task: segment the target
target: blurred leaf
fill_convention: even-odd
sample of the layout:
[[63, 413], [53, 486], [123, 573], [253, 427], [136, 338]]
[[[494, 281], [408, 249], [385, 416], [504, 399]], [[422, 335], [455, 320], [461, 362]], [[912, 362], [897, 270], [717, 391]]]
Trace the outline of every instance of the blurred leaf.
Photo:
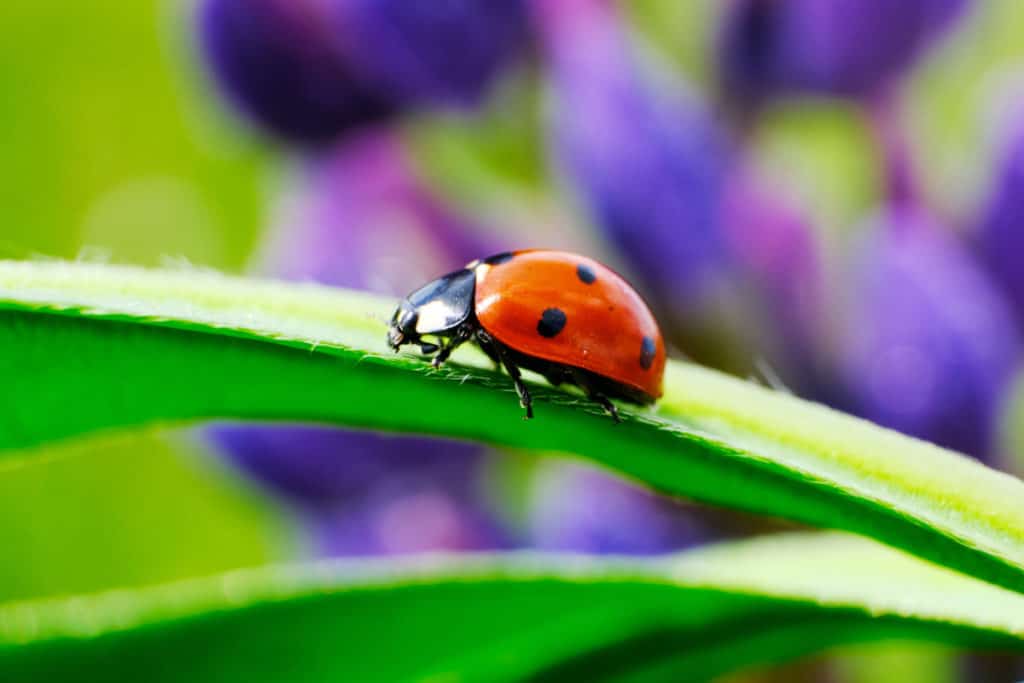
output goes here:
[[478, 208], [502, 193], [516, 188], [534, 193], [544, 191], [548, 179], [545, 169], [540, 121], [535, 112], [538, 107], [538, 85], [532, 73], [518, 73], [504, 82], [471, 118], [464, 113], [442, 110], [425, 112], [411, 119], [406, 129], [407, 139], [422, 161], [422, 167], [431, 169], [426, 179], [459, 200], [460, 204]]
[[193, 3], [146, 0], [131, 2], [42, 3], [29, 0], [5, 1], [1, 15], [6, 39], [0, 43], [0, 81], [5, 85], [5, 102], [0, 108], [0, 149], [4, 149], [4, 163], [0, 167], [0, 187], [4, 188], [3, 228], [0, 232], [0, 255], [19, 258], [33, 253], [74, 258], [82, 248], [112, 253], [116, 259], [155, 264], [165, 257], [183, 257], [197, 263], [236, 268], [244, 265], [261, 224], [269, 164], [266, 146], [243, 136], [219, 110], [213, 93], [205, 90], [199, 69], [193, 66], [189, 12]]
[[868, 643], [843, 646], [834, 650], [833, 668], [838, 672], [838, 679], [847, 683], [954, 683], [958, 680], [956, 664], [957, 650], [943, 644], [900, 641]]
[[666, 60], [685, 74], [687, 78], [710, 89], [713, 84], [707, 83], [715, 76], [712, 71], [713, 47], [718, 18], [722, 5], [712, 0], [690, 0], [686, 2], [665, 2], [661, 0], [635, 0], [621, 4], [621, 9], [642, 39], [657, 49], [660, 59]]
[[835, 241], [853, 223], [878, 204], [881, 191], [878, 150], [862, 114], [856, 107], [841, 101], [808, 98], [786, 101], [773, 107], [760, 119], [755, 148], [759, 164], [787, 193], [799, 198], [801, 207], [806, 207], [824, 239]]
[[865, 540], [842, 534], [793, 534], [709, 547], [656, 560], [592, 558], [530, 554], [434, 556], [404, 560], [343, 561], [237, 572], [139, 590], [0, 606], [0, 678], [7, 680], [336, 680], [520, 680], [531, 675], [543, 680], [707, 680], [710, 676], [756, 663], [784, 660], [829, 644], [889, 637], [924, 638], [979, 647], [1024, 650], [1024, 597], [924, 563]]
[[1024, 483], [951, 452], [798, 399], [689, 364], [672, 363], [666, 373], [666, 394], [657, 411], [624, 409], [625, 423], [617, 425], [577, 394], [537, 385], [537, 419], [525, 424], [508, 379], [489, 370], [482, 354], [467, 349], [457, 354], [463, 364], [435, 371], [418, 358], [389, 354], [384, 343], [384, 323], [393, 303], [375, 296], [321, 287], [230, 278], [211, 273], [159, 271], [81, 264], [0, 262], [0, 372], [11, 400], [0, 415], [0, 449], [13, 449], [102, 429], [219, 417], [315, 421], [480, 440], [494, 444], [579, 454], [666, 492], [707, 502], [861, 533], [1013, 590], [1024, 590]]
[[110, 588], [145, 585], [265, 563], [285, 558], [285, 530], [276, 512], [266, 508], [264, 498], [242, 488], [216, 460], [200, 452], [184, 439], [145, 430], [132, 434], [82, 439], [33, 452], [21, 461], [9, 458], [0, 459], [0, 546], [7, 561], [0, 563], [0, 601], [96, 591]]
[[906, 94], [908, 119], [906, 128], [916, 156], [915, 172], [921, 176], [927, 194], [926, 203], [939, 214], [962, 217], [965, 227], [971, 227], [978, 202], [987, 193], [999, 153], [1005, 126], [1015, 118], [1024, 93], [1021, 67], [1024, 60], [1024, 43], [1020, 39], [1024, 26], [1024, 3], [1000, 0], [972, 3], [964, 21], [921, 62]]

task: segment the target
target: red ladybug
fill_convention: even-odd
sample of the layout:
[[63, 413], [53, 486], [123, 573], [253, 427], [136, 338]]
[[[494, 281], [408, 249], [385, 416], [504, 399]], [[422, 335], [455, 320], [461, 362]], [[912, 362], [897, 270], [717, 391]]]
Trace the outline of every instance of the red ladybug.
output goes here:
[[[527, 418], [533, 417], [530, 393], [520, 377], [520, 367], [535, 371], [554, 385], [575, 384], [619, 421], [618, 412], [609, 397], [647, 405], [661, 396], [666, 354], [663, 338], [653, 315], [635, 290], [623, 278], [593, 259], [567, 252], [548, 250], [525, 250], [503, 253], [468, 264], [466, 268], [440, 277], [409, 294], [398, 306], [389, 325], [388, 344], [396, 351], [404, 344], [419, 345], [424, 354], [436, 353], [431, 363], [438, 368], [460, 344], [472, 340], [512, 377]], [[423, 341], [423, 335], [440, 338], [440, 344]]]

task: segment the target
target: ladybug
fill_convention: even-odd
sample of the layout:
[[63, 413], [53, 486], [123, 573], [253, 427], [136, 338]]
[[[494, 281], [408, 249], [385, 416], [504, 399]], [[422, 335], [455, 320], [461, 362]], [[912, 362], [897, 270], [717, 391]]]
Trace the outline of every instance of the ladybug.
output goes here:
[[[439, 368], [459, 345], [471, 340], [511, 376], [527, 419], [533, 416], [530, 393], [520, 374], [521, 367], [537, 372], [554, 385], [567, 384], [579, 386], [589, 398], [599, 404], [618, 422], [620, 416], [611, 398], [643, 405], [652, 403], [661, 396], [666, 354], [664, 341], [656, 321], [644, 301], [622, 277], [595, 260], [569, 252], [537, 249], [506, 252], [469, 263], [465, 268], [443, 276], [414, 291], [400, 302], [391, 320], [387, 336], [389, 346], [397, 352], [403, 344], [418, 345], [424, 354], [434, 354], [432, 365]], [[438, 343], [423, 340], [424, 335], [437, 339]]]

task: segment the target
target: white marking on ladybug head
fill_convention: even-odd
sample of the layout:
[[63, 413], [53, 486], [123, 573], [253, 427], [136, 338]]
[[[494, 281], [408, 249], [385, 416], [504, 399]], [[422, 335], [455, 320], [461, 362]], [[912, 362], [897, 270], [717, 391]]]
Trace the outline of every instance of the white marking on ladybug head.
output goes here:
[[478, 283], [482, 282], [484, 278], [492, 267], [490, 264], [479, 262], [475, 265], [471, 265], [469, 269], [473, 270], [476, 278], [476, 282]]
[[447, 329], [459, 322], [460, 316], [455, 313], [447, 302], [440, 299], [436, 299], [420, 306], [417, 311], [418, 315], [416, 331], [421, 334], [429, 334]]

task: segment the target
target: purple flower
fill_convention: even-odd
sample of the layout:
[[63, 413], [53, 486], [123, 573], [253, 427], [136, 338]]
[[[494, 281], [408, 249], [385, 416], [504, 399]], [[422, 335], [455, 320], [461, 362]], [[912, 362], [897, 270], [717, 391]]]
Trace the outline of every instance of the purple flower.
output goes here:
[[950, 26], [968, 4], [968, 0], [802, 0], [735, 0], [725, 13], [718, 38], [717, 59], [723, 90], [727, 96], [748, 104], [754, 104], [766, 98], [800, 93], [852, 97], [872, 96], [909, 68], [933, 39]]
[[812, 391], [810, 384], [817, 381], [815, 364], [825, 322], [825, 290], [820, 243], [806, 216], [777, 189], [772, 188], [750, 168], [739, 166], [731, 175], [724, 194], [722, 228], [728, 243], [731, 268], [735, 278], [743, 284], [753, 314], [762, 317], [750, 330], [752, 345], [764, 359], [775, 365], [792, 389]]
[[[317, 551], [335, 554], [357, 554], [491, 547], [507, 541], [485, 510], [486, 503], [476, 484], [484, 450], [475, 444], [306, 426], [222, 425], [209, 430], [210, 437], [229, 460], [288, 502], [305, 519]], [[423, 282], [501, 248], [491, 245], [422, 185], [399, 142], [388, 133], [370, 132], [341, 145], [331, 156], [312, 162], [307, 181], [282, 213], [282, 220], [268, 241], [259, 266], [262, 272], [402, 295]]]
[[1018, 123], [1011, 130], [992, 192], [982, 213], [978, 238], [981, 256], [989, 271], [999, 284], [1014, 308], [1018, 325], [1024, 325], [1024, 245], [1024, 127]]
[[349, 432], [323, 426], [275, 425], [267, 426], [224, 427], [214, 431], [215, 441], [225, 448], [230, 460], [242, 466], [273, 492], [291, 502], [295, 507], [311, 512], [328, 511], [342, 502], [365, 496], [368, 485], [384, 482], [406, 485], [411, 482], [432, 482], [440, 475], [461, 475], [474, 464], [466, 461], [475, 454], [461, 444], [439, 440], [418, 439], [367, 432]]
[[493, 237], [451, 209], [424, 185], [397, 136], [385, 130], [368, 130], [344, 143], [331, 154], [309, 162], [296, 190], [280, 208], [277, 223], [264, 242], [256, 269], [265, 273], [295, 279], [311, 280], [399, 296], [440, 275], [463, 266], [468, 262], [499, 249]]
[[[553, 4], [537, 0], [534, 18], [544, 39], [552, 79], [552, 147], [569, 186], [578, 195], [589, 216], [628, 267], [630, 278], [650, 300], [670, 339], [695, 358], [739, 372], [750, 372], [757, 355], [772, 365], [796, 370], [812, 352], [820, 320], [820, 277], [816, 241], [807, 221], [762, 186], [707, 106], [677, 81], [653, 78], [653, 63], [635, 63], [610, 0], [567, 0]], [[787, 370], [786, 381], [802, 384]]]
[[418, 106], [442, 104], [474, 106], [526, 43], [523, 0], [448, 0], [441, 2], [394, 0], [203, 0], [198, 15], [201, 50], [218, 83], [239, 109], [264, 128], [289, 142], [321, 146], [356, 128], [391, 118], [397, 111]]
[[328, 4], [321, 0], [202, 0], [197, 16], [202, 52], [215, 79], [238, 109], [263, 128], [287, 141], [309, 145], [320, 145], [335, 139], [351, 129], [388, 118], [395, 111], [395, 101], [385, 93], [371, 87], [351, 69], [326, 13]]
[[338, 29], [343, 34], [347, 51], [362, 75], [371, 80], [380, 91], [402, 102], [467, 106], [476, 105], [497, 77], [522, 52], [527, 40], [524, 0], [343, 0], [337, 3]]
[[400, 469], [396, 473], [400, 482], [391, 481], [374, 487], [368, 496], [357, 500], [355, 505], [342, 505], [318, 515], [310, 520], [311, 537], [317, 554], [328, 556], [400, 554], [441, 550], [460, 551], [508, 547], [511, 543], [508, 533], [486, 510], [476, 491], [452, 490], [452, 478], [446, 481], [435, 473], [428, 479], [410, 482], [403, 480]]
[[996, 458], [994, 436], [1000, 406], [1018, 359], [1018, 338], [1006, 301], [966, 251], [939, 227], [912, 207], [891, 208], [881, 216], [854, 259], [848, 313], [840, 350], [841, 373], [851, 411], [881, 424], [983, 458]]
[[642, 79], [630, 56], [618, 19], [609, 0], [568, 0], [557, 2], [534, 2], [535, 19], [544, 38], [552, 83], [552, 145], [571, 188], [576, 191], [596, 225], [630, 265], [637, 284], [658, 302], [670, 301], [675, 309], [689, 310], [701, 304], [720, 284], [726, 249], [719, 229], [721, 193], [731, 153], [728, 144], [703, 105], [681, 88], [661, 89]]
[[358, 555], [491, 547], [505, 543], [505, 533], [485, 511], [484, 495], [478, 490], [476, 473], [481, 463], [481, 449], [463, 443], [312, 426], [227, 425], [211, 428], [207, 434], [227, 459], [289, 505], [306, 523], [318, 554]]
[[532, 543], [540, 549], [595, 553], [644, 555], [668, 552], [700, 542], [706, 536], [700, 525], [689, 516], [684, 509], [664, 498], [660, 498], [640, 487], [593, 468], [558, 462], [544, 463], [536, 474], [529, 492], [530, 514], [528, 522], [528, 534]]

